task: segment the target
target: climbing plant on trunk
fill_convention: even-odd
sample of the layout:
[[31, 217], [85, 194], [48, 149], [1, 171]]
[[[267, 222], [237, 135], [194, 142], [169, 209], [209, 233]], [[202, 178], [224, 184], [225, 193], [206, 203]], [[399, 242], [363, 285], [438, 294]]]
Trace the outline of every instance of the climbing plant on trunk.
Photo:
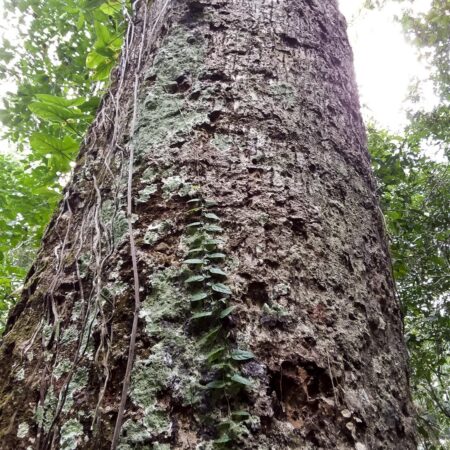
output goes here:
[[391, 274], [383, 225], [366, 147], [345, 27], [336, 2], [294, 1], [155, 0], [135, 3], [120, 62], [113, 74], [113, 82], [83, 143], [72, 178], [43, 239], [42, 247], [25, 283], [22, 298], [9, 316], [0, 353], [0, 435], [5, 448], [119, 448], [123, 449], [294, 448], [415, 448], [402, 327]]

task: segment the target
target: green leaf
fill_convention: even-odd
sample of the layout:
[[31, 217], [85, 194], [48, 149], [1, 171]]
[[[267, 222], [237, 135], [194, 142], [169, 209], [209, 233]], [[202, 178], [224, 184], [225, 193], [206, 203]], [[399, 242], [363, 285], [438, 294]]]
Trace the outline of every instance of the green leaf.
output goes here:
[[190, 297], [190, 301], [192, 302], [196, 302], [201, 301], [207, 298], [208, 298], [208, 293], [204, 292], [197, 292]]
[[67, 98], [55, 96], [47, 94], [37, 94], [34, 96], [43, 103], [59, 106], [66, 107], [74, 106], [78, 106], [84, 103], [86, 99], [82, 98], [68, 99]]
[[196, 247], [198, 248], [194, 248], [188, 251], [188, 254], [197, 253], [199, 253], [203, 251], [203, 248], [201, 247]]
[[232, 295], [232, 292], [229, 287], [221, 283], [216, 283], [218, 284], [212, 284], [212, 290], [216, 292], [228, 295]]
[[217, 334], [221, 331], [222, 327], [223, 326], [219, 325], [208, 332], [202, 336], [202, 337], [198, 342], [198, 346], [202, 347], [207, 344], [208, 344], [216, 338]]
[[103, 4], [104, 2], [105, 4], [105, 0], [85, 0], [85, 8], [88, 10], [92, 10], [97, 8]]
[[214, 389], [222, 389], [227, 386], [228, 383], [225, 381], [219, 380], [215, 380], [205, 385], [205, 387], [204, 388], [209, 390]]
[[248, 411], [242, 410], [238, 410], [236, 411], [232, 411], [231, 414], [234, 417], [242, 418], [246, 417], [250, 417], [250, 413]]
[[205, 212], [204, 217], [210, 220], [217, 221], [221, 220], [220, 219], [216, 214], [212, 213], [206, 213]]
[[205, 225], [205, 230], [210, 232], [219, 233], [223, 232], [223, 228], [220, 227], [216, 225], [207, 225], [206, 227]]
[[225, 242], [223, 240], [217, 239], [210, 239], [205, 241], [205, 245], [210, 246], [216, 246], [221, 245]]
[[65, 107], [63, 107], [56, 105], [38, 102], [33, 103], [29, 104], [28, 108], [37, 116], [42, 119], [47, 121], [60, 123], [68, 121], [70, 119], [76, 119], [84, 116], [83, 114], [69, 109]]
[[208, 254], [207, 257], [209, 259], [222, 259], [226, 258], [226, 255], [222, 253], [211, 253], [213, 254]]
[[200, 282], [205, 280], [205, 276], [201, 275], [194, 275], [196, 276], [192, 276], [185, 280], [185, 283], [193, 283]]
[[237, 307], [237, 305], [233, 305], [223, 310], [220, 314], [220, 318], [222, 319], [230, 315]]
[[219, 268], [217, 267], [211, 267], [209, 270], [210, 273], [214, 275], [217, 275], [226, 277], [227, 275], [226, 273]]
[[247, 386], [253, 386], [253, 382], [251, 380], [236, 373], [230, 378], [230, 379], [236, 383], [241, 384]]
[[195, 259], [188, 259], [182, 262], [185, 264], [192, 265], [200, 265], [204, 264], [204, 260], [202, 259], [197, 259], [193, 258]]
[[44, 133], [36, 132], [31, 135], [30, 144], [33, 150], [39, 155], [44, 155], [48, 153], [57, 153], [55, 154], [61, 153], [70, 158], [72, 157], [74, 153], [78, 150], [79, 145], [73, 138], [69, 136], [65, 136], [63, 140], [54, 137]]
[[256, 358], [255, 357], [254, 355], [251, 351], [241, 350], [235, 350], [231, 352], [231, 358], [237, 361], [243, 361]]
[[202, 311], [204, 312], [199, 312], [194, 314], [191, 318], [192, 319], [197, 319], [201, 318], [208, 317], [212, 316], [212, 311]]
[[187, 225], [187, 228], [196, 228], [202, 226], [203, 224], [202, 222], [196, 221], [198, 222], [194, 222]]
[[225, 350], [225, 347], [220, 347], [213, 350], [209, 353], [206, 355], [206, 359], [210, 362], [212, 362], [218, 358]]
[[100, 54], [95, 51], [92, 51], [87, 55], [86, 60], [86, 64], [87, 68], [92, 69], [94, 70], [99, 68], [102, 65], [107, 64], [110, 60], [110, 59]]
[[96, 45], [96, 47], [108, 47], [113, 39], [108, 27], [100, 22], [99, 21], [95, 21], [94, 23], [94, 27], [96, 35], [97, 40]]

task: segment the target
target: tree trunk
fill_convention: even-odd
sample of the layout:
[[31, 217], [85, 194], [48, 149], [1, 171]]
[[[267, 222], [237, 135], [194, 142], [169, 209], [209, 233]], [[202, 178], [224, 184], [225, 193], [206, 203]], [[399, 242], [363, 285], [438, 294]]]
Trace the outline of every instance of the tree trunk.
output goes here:
[[42, 249], [26, 281], [22, 299], [10, 315], [1, 348], [0, 389], [1, 449], [212, 449], [415, 449], [401, 319], [393, 283], [384, 232], [359, 109], [345, 22], [334, 0], [155, 0], [151, 6], [139, 2], [126, 37], [126, 46], [111, 87], [84, 142], [72, 180], [44, 237]]

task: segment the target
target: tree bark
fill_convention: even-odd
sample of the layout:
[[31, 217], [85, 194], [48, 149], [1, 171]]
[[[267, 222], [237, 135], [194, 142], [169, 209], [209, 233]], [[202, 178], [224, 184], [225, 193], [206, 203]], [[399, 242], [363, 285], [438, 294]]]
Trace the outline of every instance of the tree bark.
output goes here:
[[[216, 448], [268, 449], [414, 449], [415, 445], [401, 319], [390, 268], [390, 262], [360, 113], [345, 22], [334, 0], [155, 0], [151, 5], [139, 2], [127, 35], [125, 48], [111, 87], [86, 138], [64, 198], [46, 232], [40, 253], [26, 281], [21, 301], [11, 313], [1, 347], [0, 390], [0, 433], [2, 449], [201, 449]], [[211, 232], [216, 241], [216, 268], [229, 274], [227, 280], [211, 281], [224, 295], [224, 303], [237, 308], [223, 317], [220, 338], [228, 353], [242, 350], [247, 356], [232, 364], [240, 377], [225, 394], [204, 387], [217, 379], [217, 370], [205, 363], [205, 355], [214, 349], [214, 336], [203, 348], [200, 344], [212, 322], [192, 317], [202, 309], [193, 304], [189, 277], [196, 275], [195, 263], [182, 263], [197, 251], [191, 251], [197, 227]], [[224, 427], [231, 439], [220, 444]]]

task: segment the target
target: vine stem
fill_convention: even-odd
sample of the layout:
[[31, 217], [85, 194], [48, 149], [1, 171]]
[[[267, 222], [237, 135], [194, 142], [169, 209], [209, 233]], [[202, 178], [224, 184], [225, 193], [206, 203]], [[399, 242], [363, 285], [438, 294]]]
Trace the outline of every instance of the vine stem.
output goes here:
[[[140, 288], [135, 241], [134, 238], [132, 220], [132, 186], [133, 164], [134, 154], [133, 145], [130, 145], [130, 159], [127, 197], [128, 201], [127, 211], [128, 227], [130, 238], [130, 243], [134, 283], [134, 293], [135, 305], [133, 317], [133, 321], [129, 347], [127, 364], [125, 376], [123, 381], [123, 385], [121, 399], [111, 447], [111, 450], [116, 450], [120, 436], [126, 402], [131, 379], [131, 373], [134, 361], [135, 347], [138, 325], [138, 319], [140, 307]], [[138, 75], [136, 75], [135, 90], [135, 102], [137, 99]]]
[[[134, 361], [136, 340], [138, 327], [138, 322], [140, 307], [140, 286], [137, 262], [137, 257], [136, 248], [133, 230], [132, 215], [132, 191], [134, 163], [134, 147], [132, 141], [129, 147], [130, 151], [129, 158], [129, 167], [127, 193], [127, 214], [128, 228], [130, 243], [130, 249], [132, 262], [134, 283], [134, 295], [135, 305], [129, 347], [127, 365], [123, 383], [120, 403], [111, 446], [111, 450], [115, 450], [119, 442], [123, 419], [127, 397], [131, 380], [131, 374]], [[134, 100], [133, 115], [131, 125], [132, 134], [134, 132], [137, 115], [137, 107], [140, 70], [145, 36], [147, 16], [147, 9], [145, 5], [143, 28], [135, 77], [134, 86]]]

